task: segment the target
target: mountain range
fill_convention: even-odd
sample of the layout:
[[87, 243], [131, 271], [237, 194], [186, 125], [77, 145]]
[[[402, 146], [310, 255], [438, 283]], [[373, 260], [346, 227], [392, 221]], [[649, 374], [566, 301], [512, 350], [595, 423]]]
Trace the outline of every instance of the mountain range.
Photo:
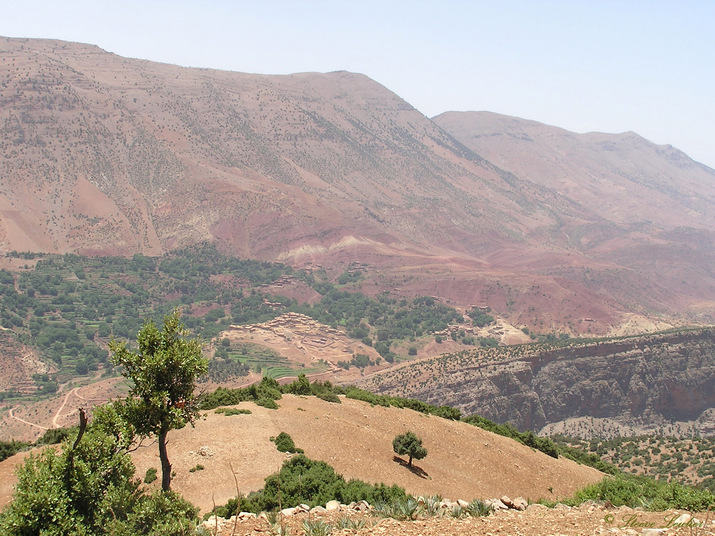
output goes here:
[[117, 56], [94, 46], [50, 40], [0, 38], [0, 251], [71, 252], [90, 255], [155, 255], [206, 240], [228, 253], [326, 271], [336, 278], [354, 262], [364, 263], [367, 275], [361, 290], [374, 294], [387, 290], [398, 296], [432, 295], [458, 307], [487, 306], [513, 324], [542, 332], [603, 333], [681, 323], [712, 323], [715, 310], [715, 279], [712, 268], [715, 237], [715, 171], [694, 161], [673, 147], [655, 145], [635, 134], [577, 134], [535, 122], [483, 112], [449, 112], [431, 119], [367, 76], [346, 72], [269, 76], [173, 66]]

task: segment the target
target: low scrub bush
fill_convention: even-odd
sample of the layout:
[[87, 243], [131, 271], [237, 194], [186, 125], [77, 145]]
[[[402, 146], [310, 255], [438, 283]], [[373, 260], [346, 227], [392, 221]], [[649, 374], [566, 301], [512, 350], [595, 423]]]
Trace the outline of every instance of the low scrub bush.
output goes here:
[[276, 437], [269, 438], [274, 442], [278, 451], [286, 453], [304, 453], [303, 449], [297, 448], [293, 440], [290, 435], [284, 432], [282, 432]]
[[30, 446], [30, 444], [25, 442], [17, 441], [13, 440], [11, 441], [0, 441], [0, 461], [4, 460], [15, 454], [20, 451], [24, 450]]
[[215, 410], [215, 413], [222, 414], [226, 416], [230, 416], [248, 414], [252, 413], [250, 410], [241, 408], [226, 408], [220, 407]]
[[370, 504], [391, 503], [397, 500], [407, 500], [407, 495], [404, 489], [397, 486], [375, 485], [352, 479], [347, 481], [330, 466], [322, 461], [314, 461], [300, 454], [284, 462], [280, 471], [266, 478], [264, 487], [261, 491], [252, 493], [247, 497], [241, 496], [231, 500], [224, 506], [216, 508], [212, 513], [223, 517], [229, 517], [239, 511], [248, 511], [258, 513], [262, 511], [274, 511], [280, 508], [304, 503], [310, 506], [324, 505], [331, 500], [337, 500], [345, 504], [365, 500]]
[[569, 500], [566, 504], [579, 504], [587, 500], [609, 501], [616, 506], [641, 507], [655, 511], [674, 509], [693, 511], [703, 511], [715, 507], [715, 497], [710, 491], [698, 489], [673, 482], [665, 482], [642, 476], [621, 474], [615, 477], [606, 477], [600, 482], [589, 486], [577, 492], [573, 498]]

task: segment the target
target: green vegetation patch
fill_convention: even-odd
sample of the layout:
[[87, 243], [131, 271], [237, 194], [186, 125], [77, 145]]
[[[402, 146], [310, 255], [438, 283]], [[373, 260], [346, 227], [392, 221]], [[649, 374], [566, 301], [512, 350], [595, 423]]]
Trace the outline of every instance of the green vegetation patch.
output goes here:
[[365, 500], [370, 504], [389, 503], [398, 500], [407, 500], [407, 495], [404, 489], [396, 485], [388, 486], [383, 484], [373, 485], [354, 479], [347, 481], [330, 466], [322, 461], [314, 461], [302, 455], [297, 455], [284, 462], [280, 471], [266, 478], [264, 487], [261, 491], [252, 493], [247, 497], [243, 496], [230, 500], [227, 504], [214, 510], [210, 515], [216, 514], [227, 518], [239, 511], [246, 511], [258, 513], [262, 511], [274, 511], [287, 505], [306, 504], [312, 506], [323, 505], [332, 500], [337, 500], [345, 504]]

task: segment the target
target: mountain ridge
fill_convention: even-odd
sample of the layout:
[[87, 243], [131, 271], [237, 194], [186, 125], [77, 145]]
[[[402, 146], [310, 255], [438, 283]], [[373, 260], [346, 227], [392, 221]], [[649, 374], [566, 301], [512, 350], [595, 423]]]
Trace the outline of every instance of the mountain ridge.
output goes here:
[[[376, 293], [387, 289], [406, 296], [438, 294], [458, 306], [488, 305], [515, 324], [543, 330], [562, 329], [603, 333], [616, 329], [632, 315], [661, 316], [674, 323], [712, 321], [715, 308], [715, 278], [710, 267], [715, 234], [712, 187], [700, 184], [711, 175], [702, 170], [674, 194], [665, 187], [670, 178], [651, 179], [648, 167], [627, 184], [643, 199], [629, 201], [615, 190], [592, 184], [584, 201], [571, 180], [565, 188], [526, 173], [522, 168], [535, 157], [506, 162], [424, 116], [406, 101], [364, 75], [340, 71], [322, 74], [260, 75], [191, 68], [123, 58], [92, 45], [0, 38], [0, 144], [0, 246], [3, 250], [156, 255], [200, 241], [215, 241], [222, 250], [238, 256], [288, 262], [299, 267], [322, 267], [336, 275], [355, 259], [375, 267], [376, 276], [365, 284]], [[619, 159], [609, 183], [627, 180]], [[666, 192], [648, 190], [647, 179]], [[649, 214], [661, 214], [651, 222], [643, 219]]]

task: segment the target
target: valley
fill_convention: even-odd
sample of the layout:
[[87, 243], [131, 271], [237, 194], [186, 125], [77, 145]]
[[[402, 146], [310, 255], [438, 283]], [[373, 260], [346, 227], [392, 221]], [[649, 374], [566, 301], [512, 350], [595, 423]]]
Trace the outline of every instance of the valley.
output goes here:
[[[10, 502], [15, 468], [39, 444], [73, 437], [79, 414], [128, 395], [130, 384], [108, 358], [111, 340], [134, 342], [141, 327], [177, 311], [192, 336], [199, 337], [208, 372], [193, 384], [202, 406], [202, 418], [169, 434], [176, 490], [204, 513], [242, 493], [255, 492], [294, 455], [276, 450], [275, 436], [287, 432], [309, 458], [327, 463], [346, 478], [401, 486], [410, 494], [464, 499], [521, 496], [531, 501], [575, 501], [573, 493], [610, 475], [631, 493], [640, 475], [667, 481], [688, 499], [713, 490], [715, 403], [715, 172], [669, 145], [657, 145], [631, 132], [578, 134], [537, 122], [485, 112], [447, 112], [429, 119], [395, 93], [365, 75], [343, 71], [273, 76], [188, 68], [120, 57], [88, 44], [0, 37], [0, 448], [0, 509]], [[391, 449], [394, 436], [417, 431], [430, 454], [411, 470]], [[602, 535], [608, 503], [549, 511], [551, 517], [570, 516]], [[154, 444], [133, 449], [131, 460], [149, 492], [160, 487], [148, 477], [159, 464]], [[560, 518], [562, 533], [579, 529]], [[492, 531], [482, 518], [472, 531]], [[524, 520], [543, 513], [539, 507], [524, 513]]]

